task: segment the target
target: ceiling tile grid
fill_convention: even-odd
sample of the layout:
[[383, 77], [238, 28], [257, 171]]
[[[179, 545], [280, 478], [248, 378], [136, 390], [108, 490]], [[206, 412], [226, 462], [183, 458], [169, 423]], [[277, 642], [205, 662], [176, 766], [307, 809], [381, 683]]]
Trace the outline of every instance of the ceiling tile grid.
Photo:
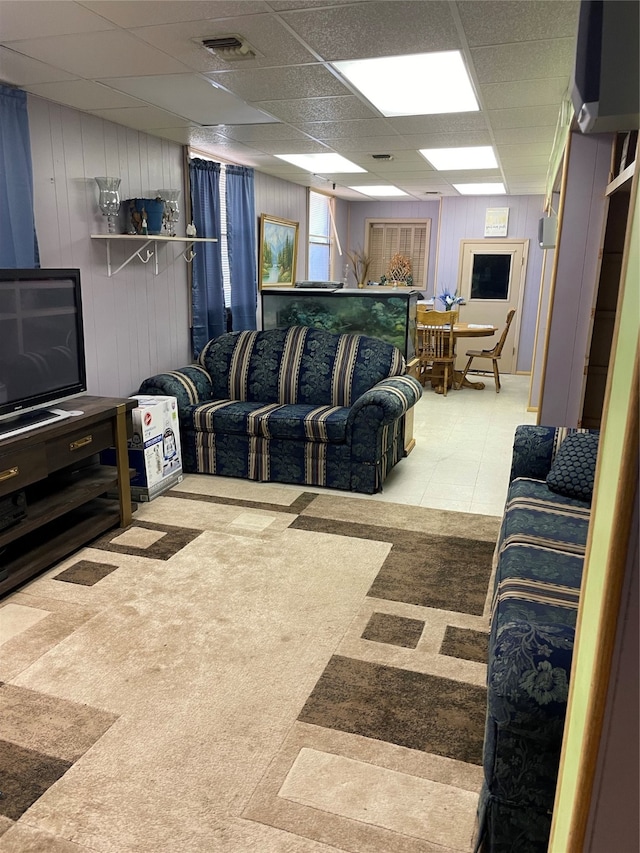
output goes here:
[[[428, 191], [457, 196], [452, 183], [503, 180], [510, 194], [543, 194], [561, 104], [571, 76], [577, 26], [578, 0], [297, 0], [230, 0], [147, 0], [135, 3], [124, 0], [0, 0], [0, 80], [38, 96], [153, 135], [308, 186], [318, 185], [343, 198], [363, 198], [349, 189], [349, 184], [394, 185], [423, 201]], [[460, 49], [477, 90], [480, 111], [385, 118], [332, 67], [333, 61]], [[437, 173], [417, 151], [422, 148], [481, 146], [493, 146], [500, 168]], [[281, 161], [276, 154], [336, 152], [368, 171], [364, 175], [317, 175]], [[247, 59], [215, 54], [201, 46], [204, 38], [235, 34], [255, 52]], [[392, 160], [374, 161], [375, 153], [390, 153]]]

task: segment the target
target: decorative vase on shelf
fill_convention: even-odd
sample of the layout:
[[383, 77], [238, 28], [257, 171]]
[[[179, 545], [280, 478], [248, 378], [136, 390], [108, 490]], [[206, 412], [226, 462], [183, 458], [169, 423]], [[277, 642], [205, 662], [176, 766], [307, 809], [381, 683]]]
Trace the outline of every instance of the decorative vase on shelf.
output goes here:
[[121, 178], [109, 177], [94, 177], [99, 187], [99, 198], [98, 203], [101, 211], [107, 218], [107, 229], [110, 234], [115, 233], [115, 218], [118, 214], [120, 207], [120, 203], [119, 186], [121, 182]]
[[164, 201], [163, 222], [169, 236], [176, 237], [176, 232], [175, 227], [179, 217], [179, 204], [180, 190], [174, 189], [157, 189], [158, 197]]

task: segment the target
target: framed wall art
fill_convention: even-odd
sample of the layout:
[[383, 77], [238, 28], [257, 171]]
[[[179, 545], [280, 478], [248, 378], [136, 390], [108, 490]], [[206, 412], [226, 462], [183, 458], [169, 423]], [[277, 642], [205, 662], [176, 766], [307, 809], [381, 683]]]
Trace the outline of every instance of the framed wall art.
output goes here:
[[260, 288], [293, 286], [295, 281], [298, 233], [299, 223], [261, 213], [260, 222], [259, 278]]

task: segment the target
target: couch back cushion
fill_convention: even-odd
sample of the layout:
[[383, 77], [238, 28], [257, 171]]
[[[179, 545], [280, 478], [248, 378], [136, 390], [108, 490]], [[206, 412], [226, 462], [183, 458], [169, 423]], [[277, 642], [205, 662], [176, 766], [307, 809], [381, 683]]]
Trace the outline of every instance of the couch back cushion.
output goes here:
[[402, 354], [395, 346], [377, 339], [357, 334], [338, 334], [302, 326], [282, 329], [228, 333], [208, 342], [200, 354], [199, 362], [211, 375], [213, 398], [266, 403], [349, 406], [363, 393], [385, 378], [404, 373], [405, 366]]

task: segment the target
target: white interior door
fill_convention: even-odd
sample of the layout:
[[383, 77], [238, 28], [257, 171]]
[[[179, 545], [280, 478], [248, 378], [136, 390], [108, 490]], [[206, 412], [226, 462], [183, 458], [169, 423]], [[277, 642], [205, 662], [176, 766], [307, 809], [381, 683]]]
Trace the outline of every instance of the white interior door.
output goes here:
[[493, 346], [505, 324], [508, 311], [514, 307], [517, 311], [503, 350], [499, 368], [501, 373], [511, 373], [516, 371], [518, 333], [529, 240], [484, 240], [480, 241], [462, 240], [461, 246], [458, 287], [458, 293], [464, 297], [465, 302], [460, 311], [459, 322], [496, 325], [500, 331], [491, 338], [479, 339], [468, 346], [458, 346], [457, 368], [463, 367], [466, 361], [465, 353], [467, 349], [487, 349]]

